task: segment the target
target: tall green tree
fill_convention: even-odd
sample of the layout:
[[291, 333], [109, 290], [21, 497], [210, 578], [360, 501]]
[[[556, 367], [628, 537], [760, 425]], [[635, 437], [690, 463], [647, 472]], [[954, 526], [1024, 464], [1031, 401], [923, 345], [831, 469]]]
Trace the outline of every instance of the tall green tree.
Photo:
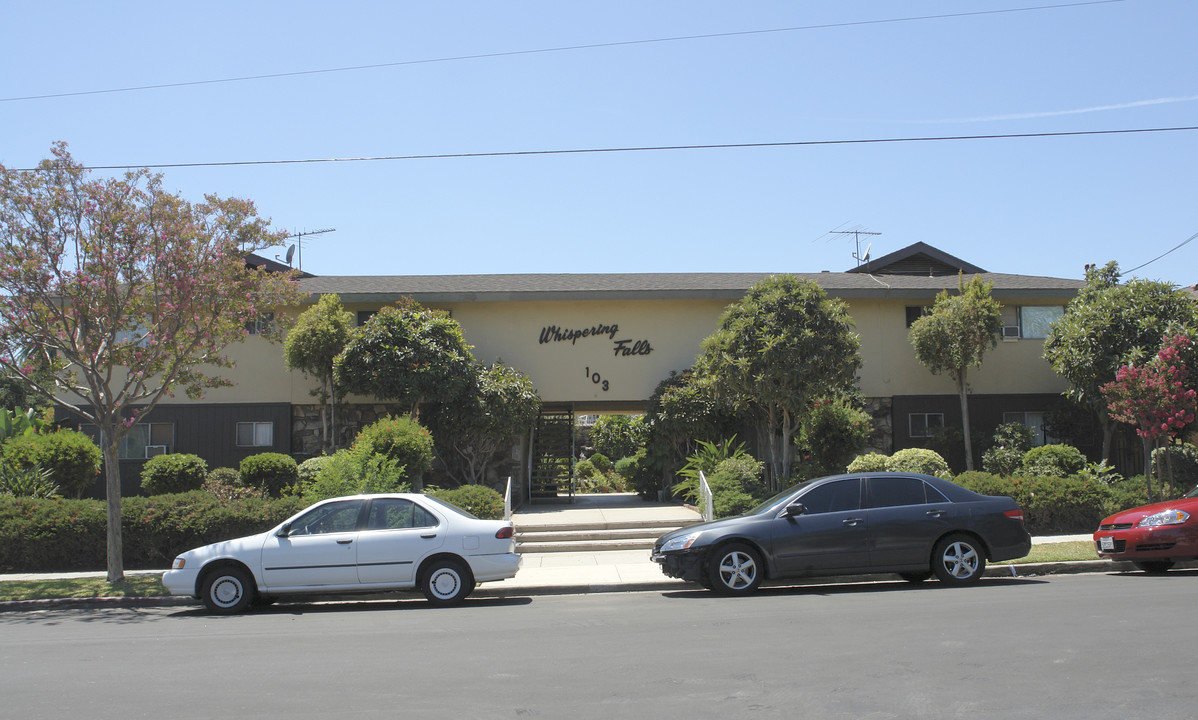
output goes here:
[[710, 381], [718, 397], [736, 410], [756, 419], [769, 451], [770, 485], [775, 488], [789, 478], [795, 450], [794, 441], [801, 418], [819, 398], [852, 393], [861, 364], [860, 343], [844, 301], [829, 298], [818, 284], [785, 274], [769, 277], [750, 288], [743, 298], [726, 309], [715, 332], [704, 340], [695, 370]]
[[540, 411], [541, 401], [532, 382], [525, 374], [500, 363], [475, 368], [471, 382], [459, 399], [438, 406], [427, 418], [435, 441], [450, 477], [463, 484], [483, 484], [499, 453], [511, 447], [516, 438], [531, 429]]
[[985, 352], [997, 346], [997, 334], [1001, 327], [1001, 304], [991, 297], [992, 284], [976, 276], [966, 283], [962, 274], [959, 278], [959, 293], [951, 294], [946, 290], [939, 293], [931, 311], [914, 322], [910, 328], [909, 337], [918, 360], [934, 374], [947, 372], [957, 385], [962, 415], [966, 469], [973, 470], [973, 457], [970, 439], [970, 419], [968, 407], [968, 369], [980, 367]]
[[284, 233], [272, 232], [250, 201], [209, 195], [195, 204], [163, 189], [161, 176], [139, 169], [121, 177], [93, 179], [60, 142], [34, 171], [0, 170], [0, 366], [21, 376], [29, 389], [98, 428], [104, 461], [107, 502], [107, 579], [113, 583], [123, 578], [119, 447], [134, 425], [144, 420], [162, 398], [179, 389], [195, 399], [207, 389], [232, 384], [218, 372], [233, 365], [224, 353], [228, 344], [246, 338], [246, 322], [256, 321], [261, 313], [296, 302], [300, 294], [291, 276], [247, 268], [245, 253], [281, 243]]
[[1169, 283], [1137, 279], [1121, 284], [1118, 263], [1112, 262], [1101, 268], [1093, 267], [1086, 271], [1086, 284], [1050, 329], [1045, 342], [1044, 356], [1069, 384], [1066, 395], [1097, 414], [1103, 431], [1102, 459], [1109, 459], [1115, 422], [1111, 418], [1109, 405], [1101, 390], [1102, 386], [1114, 379], [1120, 367], [1131, 364], [1141, 364], [1154, 356], [1161, 347], [1161, 337], [1180, 334], [1198, 338], [1198, 306], [1186, 293]]
[[369, 395], [383, 401], [391, 401], [407, 407], [411, 419], [418, 419], [422, 405], [450, 402], [464, 393], [473, 381], [473, 356], [460, 327], [447, 313], [429, 309], [409, 300], [382, 309], [357, 330], [344, 350], [334, 361], [335, 381], [348, 392]]
[[338, 390], [334, 374], [334, 361], [347, 345], [354, 327], [352, 314], [345, 310], [338, 295], [323, 295], [315, 305], [301, 313], [293, 327], [289, 330], [284, 343], [284, 357], [287, 367], [301, 370], [321, 384], [310, 393], [321, 402], [321, 433], [322, 449], [327, 453], [335, 450], [336, 402], [345, 393]]

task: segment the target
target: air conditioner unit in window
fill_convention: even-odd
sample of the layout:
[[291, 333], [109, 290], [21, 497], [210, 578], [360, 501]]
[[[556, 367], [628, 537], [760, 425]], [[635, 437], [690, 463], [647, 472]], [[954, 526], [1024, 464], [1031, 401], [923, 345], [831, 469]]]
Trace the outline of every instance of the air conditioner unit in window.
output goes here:
[[1020, 330], [1019, 326], [1002, 326], [1002, 337], [1004, 341], [1018, 340], [1020, 337]]
[[148, 459], [155, 456], [167, 454], [167, 445], [147, 445], [145, 448], [145, 458]]

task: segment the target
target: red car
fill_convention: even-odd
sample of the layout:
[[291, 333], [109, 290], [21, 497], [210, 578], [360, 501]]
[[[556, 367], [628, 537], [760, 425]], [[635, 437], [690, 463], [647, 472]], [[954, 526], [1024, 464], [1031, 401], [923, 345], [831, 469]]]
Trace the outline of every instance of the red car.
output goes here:
[[1093, 535], [1096, 548], [1100, 557], [1116, 560], [1130, 560], [1138, 569], [1150, 573], [1164, 573], [1178, 561], [1198, 559], [1198, 488], [1180, 499], [1142, 506], [1119, 512], [1102, 520], [1099, 528]]

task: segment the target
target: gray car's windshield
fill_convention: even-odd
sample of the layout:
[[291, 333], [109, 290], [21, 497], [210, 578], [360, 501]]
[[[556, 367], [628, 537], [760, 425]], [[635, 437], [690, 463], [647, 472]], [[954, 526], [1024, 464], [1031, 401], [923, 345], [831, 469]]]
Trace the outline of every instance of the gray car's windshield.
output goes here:
[[746, 513], [748, 515], [756, 515], [765, 512], [808, 485], [811, 481], [807, 481], [790, 487], [778, 493], [755, 507]]

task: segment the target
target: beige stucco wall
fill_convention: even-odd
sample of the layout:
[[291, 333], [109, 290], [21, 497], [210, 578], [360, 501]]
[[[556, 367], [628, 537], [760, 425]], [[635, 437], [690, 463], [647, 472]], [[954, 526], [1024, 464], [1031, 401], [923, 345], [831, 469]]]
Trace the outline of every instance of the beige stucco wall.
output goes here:
[[[648, 398], [658, 383], [671, 371], [691, 367], [703, 338], [712, 332], [727, 302], [720, 300], [643, 300], [635, 301], [556, 301], [459, 303], [440, 306], [451, 311], [480, 362], [501, 361], [530, 375], [544, 402], [572, 402], [581, 404], [638, 403]], [[905, 328], [905, 307], [919, 301], [899, 299], [850, 299], [849, 307], [861, 339], [863, 367], [860, 373], [862, 393], [868, 397], [956, 393], [954, 382], [946, 375], [934, 376], [916, 361]], [[300, 373], [285, 370], [281, 345], [252, 337], [228, 348], [238, 367], [228, 375], [238, 383], [235, 387], [209, 391], [203, 401], [216, 403], [285, 402], [304, 404], [314, 402], [308, 392], [314, 385]], [[1042, 358], [1042, 340], [1003, 342], [987, 353], [982, 367], [969, 373], [971, 393], [1059, 393], [1066, 386]], [[573, 331], [601, 329], [600, 333], [569, 340], [552, 339]], [[377, 309], [373, 306], [346, 305], [350, 311]], [[1053, 304], [1026, 299], [1022, 304]]]

